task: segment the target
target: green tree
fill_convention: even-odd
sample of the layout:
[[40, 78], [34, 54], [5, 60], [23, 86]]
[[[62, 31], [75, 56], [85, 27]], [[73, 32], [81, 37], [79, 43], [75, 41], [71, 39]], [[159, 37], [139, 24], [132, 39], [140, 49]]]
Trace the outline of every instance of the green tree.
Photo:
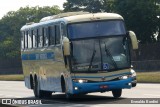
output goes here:
[[20, 28], [24, 25], [29, 22], [39, 22], [40, 19], [44, 17], [57, 14], [61, 12], [61, 11], [58, 6], [49, 7], [47, 6], [45, 7], [29, 7], [21, 8], [17, 11], [11, 11], [6, 14], [0, 21], [0, 54], [0, 58], [4, 58], [16, 57], [20, 57], [20, 38], [21, 40]]
[[156, 37], [155, 39], [154, 34], [157, 30], [157, 11], [158, 7], [157, 6], [153, 0], [120, 0], [115, 0], [115, 4], [114, 2], [116, 12], [122, 15], [124, 18], [126, 22], [127, 28], [130, 30], [134, 30], [137, 35], [137, 36], [141, 43], [147, 43], [156, 42]]
[[115, 0], [67, 0], [67, 2], [63, 4], [64, 10], [65, 12], [72, 11], [86, 11], [94, 13], [97, 12], [108, 11], [108, 12], [112, 10], [112, 4], [114, 3], [111, 3]]

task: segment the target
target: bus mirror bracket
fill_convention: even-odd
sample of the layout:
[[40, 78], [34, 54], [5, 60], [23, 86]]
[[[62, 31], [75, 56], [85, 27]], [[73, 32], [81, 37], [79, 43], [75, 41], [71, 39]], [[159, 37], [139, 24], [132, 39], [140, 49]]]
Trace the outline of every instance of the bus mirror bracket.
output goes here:
[[64, 37], [63, 40], [63, 44], [64, 52], [64, 56], [69, 56], [70, 54], [70, 42], [68, 38], [66, 37]]
[[133, 31], [129, 31], [128, 34], [131, 40], [133, 50], [139, 49], [138, 48], [138, 41], [136, 35]]

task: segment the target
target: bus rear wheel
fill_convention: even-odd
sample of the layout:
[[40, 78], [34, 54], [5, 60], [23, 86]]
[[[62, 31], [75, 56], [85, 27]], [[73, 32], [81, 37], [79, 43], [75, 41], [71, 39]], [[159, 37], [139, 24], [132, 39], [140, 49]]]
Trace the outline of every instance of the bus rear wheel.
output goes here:
[[41, 93], [39, 83], [37, 79], [36, 78], [33, 82], [33, 91], [36, 98], [41, 98], [42, 96], [42, 91]]
[[112, 95], [113, 93], [114, 98], [119, 98], [120, 97], [122, 93], [122, 89], [114, 89], [116, 90], [112, 90]]
[[34, 85], [33, 90], [34, 94], [36, 98], [50, 97], [52, 96], [52, 92], [48, 91], [44, 91], [40, 90], [40, 85], [37, 79], [35, 79], [33, 83], [33, 87]]

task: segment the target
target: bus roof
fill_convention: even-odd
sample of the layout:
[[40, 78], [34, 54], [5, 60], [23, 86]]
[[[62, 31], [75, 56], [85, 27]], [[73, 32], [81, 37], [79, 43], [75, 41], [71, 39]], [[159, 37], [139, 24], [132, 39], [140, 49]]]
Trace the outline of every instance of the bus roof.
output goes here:
[[113, 20], [111, 19], [115, 20], [113, 19], [117, 20], [115, 19], [119, 20], [123, 20], [123, 17], [121, 15], [114, 13], [97, 13], [81, 12], [78, 13], [74, 12], [69, 12], [68, 14], [66, 13], [62, 13], [57, 15], [51, 16], [46, 17], [41, 19], [39, 23], [35, 23], [31, 22], [32, 23], [28, 23], [21, 28], [21, 30], [23, 30], [31, 28], [38, 26], [40, 26], [48, 23], [52, 23], [60, 21], [66, 21], [64, 22], [69, 23], [84, 22], [89, 21], [104, 20]]
[[89, 13], [91, 14], [79, 15], [72, 16], [66, 17], [64, 17], [65, 21], [66, 19], [68, 23], [82, 22], [86, 21], [101, 20], [107, 20], [118, 19], [123, 20], [123, 17], [118, 14], [114, 13]]

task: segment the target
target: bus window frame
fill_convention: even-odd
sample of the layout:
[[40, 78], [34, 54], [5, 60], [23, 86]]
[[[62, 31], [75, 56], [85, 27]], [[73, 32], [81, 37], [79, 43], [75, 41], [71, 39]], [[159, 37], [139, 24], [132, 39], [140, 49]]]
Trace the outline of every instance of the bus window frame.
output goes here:
[[35, 28], [35, 32], [37, 37], [36, 36], [37, 43], [35, 48], [39, 48], [39, 29], [37, 28]]
[[33, 30], [32, 28], [30, 34], [31, 32], [31, 50], [33, 47]]
[[[21, 31], [21, 48], [22, 50], [25, 49], [25, 31]], [[23, 40], [23, 45], [22, 43]]]

